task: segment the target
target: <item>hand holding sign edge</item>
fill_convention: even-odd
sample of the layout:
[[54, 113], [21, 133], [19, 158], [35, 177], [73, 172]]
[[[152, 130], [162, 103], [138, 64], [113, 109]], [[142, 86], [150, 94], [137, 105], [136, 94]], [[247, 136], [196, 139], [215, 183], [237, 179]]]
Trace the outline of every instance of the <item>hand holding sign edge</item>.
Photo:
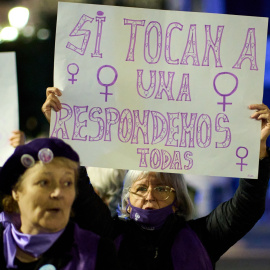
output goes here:
[[253, 104], [249, 105], [249, 109], [254, 110], [256, 110], [251, 116], [252, 119], [260, 120], [262, 121], [261, 128], [261, 132], [260, 151], [260, 159], [262, 159], [268, 156], [267, 148], [266, 143], [268, 136], [269, 138], [270, 132], [270, 111], [267, 105], [263, 104]]
[[46, 90], [46, 99], [44, 103], [41, 108], [41, 110], [49, 123], [50, 123], [51, 117], [51, 109], [53, 109], [57, 112], [61, 110], [62, 108], [61, 104], [58, 98], [58, 96], [61, 96], [62, 94], [60, 90], [58, 88], [54, 87], [48, 87]]

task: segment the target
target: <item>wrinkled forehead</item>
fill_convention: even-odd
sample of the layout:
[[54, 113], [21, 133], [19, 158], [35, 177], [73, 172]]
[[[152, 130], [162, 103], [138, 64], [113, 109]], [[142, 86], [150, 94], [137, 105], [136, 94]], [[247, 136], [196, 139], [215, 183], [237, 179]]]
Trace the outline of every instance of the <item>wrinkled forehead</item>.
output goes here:
[[[43, 163], [39, 161], [34, 164], [35, 165], [27, 169], [21, 177], [22, 180], [26, 181], [25, 179], [36, 177], [39, 175], [49, 175], [47, 174], [53, 175], [62, 172], [63, 174], [63, 168], [66, 175], [68, 173], [74, 175], [74, 169], [71, 168], [64, 163], [60, 160], [55, 159], [48, 163]], [[61, 168], [61, 172], [60, 170]]]
[[156, 172], [140, 171], [134, 171], [130, 173], [130, 178], [132, 179], [128, 179], [129, 181], [129, 186], [140, 185], [150, 185], [148, 184], [157, 185], [169, 185], [169, 181], [166, 181], [166, 180], [163, 173]]
[[56, 161], [58, 160], [53, 159], [50, 163], [43, 163], [39, 161], [34, 164], [35, 165], [27, 169], [24, 173], [24, 175], [28, 175], [34, 173], [42, 172], [47, 171], [56, 171], [58, 167], [59, 169], [60, 164]]

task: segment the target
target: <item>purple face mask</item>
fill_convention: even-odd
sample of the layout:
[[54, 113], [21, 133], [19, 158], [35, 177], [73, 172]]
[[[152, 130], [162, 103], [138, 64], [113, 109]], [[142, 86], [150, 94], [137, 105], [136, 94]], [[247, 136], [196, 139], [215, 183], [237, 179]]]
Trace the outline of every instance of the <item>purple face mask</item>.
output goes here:
[[163, 225], [170, 214], [174, 213], [172, 206], [175, 204], [173, 203], [163, 208], [153, 210], [145, 209], [138, 208], [134, 206], [128, 201], [129, 202], [127, 206], [131, 208], [130, 216], [130, 220], [131, 219], [137, 222], [138, 222], [143, 229], [152, 230], [160, 229]]

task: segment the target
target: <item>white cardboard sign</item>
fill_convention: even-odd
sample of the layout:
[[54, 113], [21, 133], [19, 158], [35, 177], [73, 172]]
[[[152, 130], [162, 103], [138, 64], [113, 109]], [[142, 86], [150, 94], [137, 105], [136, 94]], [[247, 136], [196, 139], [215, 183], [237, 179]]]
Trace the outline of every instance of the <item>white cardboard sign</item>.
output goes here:
[[18, 130], [19, 126], [18, 109], [17, 79], [16, 62], [15, 52], [1, 52], [0, 55], [0, 92], [0, 110], [1, 114], [0, 125], [0, 166], [2, 166], [8, 157], [13, 153], [14, 149], [9, 143], [9, 138], [13, 130]]
[[187, 12], [156, 10], [99, 5], [65, 3], [59, 2], [55, 50], [54, 85], [64, 92], [61, 98], [63, 109], [59, 112], [52, 115], [50, 135], [63, 139], [77, 150], [81, 158], [81, 164], [90, 166], [160, 171], [189, 174], [257, 178], [260, 134], [260, 122], [250, 119], [249, 104], [262, 103], [267, 30], [268, 18]]

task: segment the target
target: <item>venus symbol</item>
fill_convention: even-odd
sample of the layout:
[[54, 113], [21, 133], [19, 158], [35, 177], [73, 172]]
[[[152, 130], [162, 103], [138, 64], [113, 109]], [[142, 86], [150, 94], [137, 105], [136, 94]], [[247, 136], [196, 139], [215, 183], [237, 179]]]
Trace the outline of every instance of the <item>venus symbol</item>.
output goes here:
[[[109, 65], [104, 65], [99, 68], [97, 72], [97, 79], [99, 84], [103, 86], [105, 86], [105, 92], [100, 92], [100, 94], [104, 94], [105, 96], [105, 102], [107, 102], [107, 99], [108, 95], [112, 95], [114, 94], [110, 93], [109, 94], [108, 87], [113, 85], [116, 82], [118, 75], [117, 71], [113, 66]], [[108, 78], [110, 74], [109, 75], [110, 70], [112, 70], [114, 74], [114, 78], [109, 83], [105, 83], [104, 81], [107, 80], [107, 76]], [[104, 71], [105, 76], [103, 76], [103, 82], [100, 79], [100, 74], [103, 69], [103, 73]], [[109, 82], [110, 80], [110, 78], [109, 78]]]
[[[220, 72], [222, 73], [218, 73], [215, 77], [213, 83], [214, 90], [215, 90], [217, 94], [223, 97], [223, 102], [219, 102], [216, 104], [221, 105], [223, 105], [223, 111], [224, 113], [226, 109], [226, 105], [232, 105], [232, 103], [230, 102], [226, 102], [226, 97], [228, 97], [232, 95], [237, 89], [238, 85], [238, 80], [237, 76], [232, 73], [228, 72]], [[221, 75], [231, 75], [235, 80], [235, 85], [233, 89], [229, 93], [225, 94], [219, 92], [216, 86], [216, 82], [217, 78]]]
[[[247, 166], [248, 164], [243, 162], [243, 161], [248, 155], [248, 149], [245, 147], [238, 147], [236, 151], [236, 155], [239, 159], [240, 157], [241, 162], [237, 163], [236, 164], [236, 165], [240, 165], [240, 168], [241, 172], [243, 170], [243, 166]], [[241, 153], [242, 151], [241, 155], [239, 155], [240, 150], [241, 151]], [[244, 153], [243, 152], [243, 151], [246, 152]], [[242, 154], [242, 153], [243, 153], [243, 156]]]
[[72, 82], [73, 85], [76, 80], [77, 82], [77, 79], [75, 79], [75, 75], [77, 75], [79, 71], [79, 67], [76, 63], [72, 63], [68, 65], [67, 68], [68, 73], [71, 75], [71, 78], [67, 80], [70, 81]]

